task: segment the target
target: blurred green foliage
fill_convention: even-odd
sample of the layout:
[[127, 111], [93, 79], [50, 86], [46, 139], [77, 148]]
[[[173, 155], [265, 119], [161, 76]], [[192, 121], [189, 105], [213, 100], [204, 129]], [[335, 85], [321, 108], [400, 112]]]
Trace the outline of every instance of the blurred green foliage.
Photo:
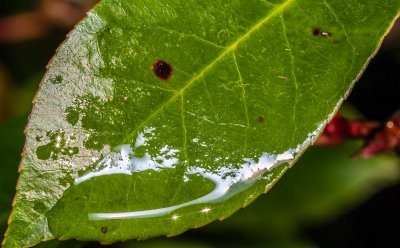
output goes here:
[[15, 187], [18, 176], [18, 163], [20, 158], [20, 154], [23, 146], [24, 138], [23, 129], [26, 121], [26, 117], [20, 117], [6, 122], [0, 125], [0, 164], [0, 233], [4, 233], [6, 226], [6, 222], [11, 211], [11, 203], [15, 193]]

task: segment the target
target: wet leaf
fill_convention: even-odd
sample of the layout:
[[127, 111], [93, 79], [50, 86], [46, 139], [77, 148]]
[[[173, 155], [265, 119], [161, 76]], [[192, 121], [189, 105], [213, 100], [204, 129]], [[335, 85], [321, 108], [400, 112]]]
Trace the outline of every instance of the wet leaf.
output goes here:
[[190, 228], [202, 226], [216, 219], [226, 218], [241, 207], [250, 203], [263, 192], [268, 190], [312, 142], [346, 96], [352, 84], [377, 48], [399, 9], [400, 0], [372, 1], [307, 1], [303, 0], [269, 1], [149, 1], [105, 0], [71, 33], [52, 61], [34, 102], [34, 106], [27, 129], [27, 139], [15, 204], [5, 242], [6, 247], [28, 246], [51, 238], [96, 240], [106, 243], [129, 239], [143, 239], [160, 235], [176, 235]]

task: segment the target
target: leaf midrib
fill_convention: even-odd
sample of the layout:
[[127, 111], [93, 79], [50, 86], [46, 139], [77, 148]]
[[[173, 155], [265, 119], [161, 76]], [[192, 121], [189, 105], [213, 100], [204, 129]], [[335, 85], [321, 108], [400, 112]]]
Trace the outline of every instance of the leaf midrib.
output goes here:
[[292, 4], [296, 0], [287, 0], [281, 4], [270, 11], [264, 18], [259, 21], [254, 25], [243, 35], [230, 45], [225, 48], [217, 57], [206, 66], [201, 69], [195, 76], [188, 80], [184, 87], [177, 91], [171, 98], [166, 101], [154, 111], [149, 115], [149, 117], [139, 124], [120, 144], [120, 145], [124, 144], [136, 136], [137, 131], [141, 128], [150, 120], [163, 110], [165, 106], [171, 103], [176, 98], [180, 96], [195, 82], [202, 77], [207, 72], [212, 69], [215, 64], [216, 64], [228, 54], [236, 50], [237, 46], [242, 42], [246, 40], [250, 35], [256, 31], [265, 24], [273, 17], [281, 13]]

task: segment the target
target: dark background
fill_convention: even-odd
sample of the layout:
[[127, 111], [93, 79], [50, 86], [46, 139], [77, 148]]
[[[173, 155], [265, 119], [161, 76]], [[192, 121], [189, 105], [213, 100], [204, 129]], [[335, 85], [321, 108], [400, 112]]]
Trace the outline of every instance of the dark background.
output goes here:
[[[399, 247], [400, 219], [400, 184], [397, 184], [373, 195], [368, 201], [336, 220], [323, 226], [308, 229], [308, 234], [322, 247]], [[356, 83], [347, 101], [354, 106], [366, 118], [372, 120], [384, 121], [400, 108], [400, 26], [398, 21], [385, 41], [377, 55], [370, 63], [360, 80]]]

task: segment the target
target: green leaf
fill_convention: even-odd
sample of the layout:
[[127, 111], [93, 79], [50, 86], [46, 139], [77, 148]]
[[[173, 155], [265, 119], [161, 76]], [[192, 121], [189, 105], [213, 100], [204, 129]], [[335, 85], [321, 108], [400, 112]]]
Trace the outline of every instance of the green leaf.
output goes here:
[[399, 10], [400, 0], [372, 1], [308, 1], [304, 0], [268, 1], [152, 1], [105, 0], [71, 33], [52, 61], [34, 102], [34, 106], [26, 132], [27, 137], [15, 205], [4, 245], [8, 247], [30, 246], [51, 238], [96, 240], [106, 243], [129, 239], [143, 239], [160, 235], [176, 235], [190, 228], [202, 226], [216, 219], [224, 219], [270, 188], [312, 142], [349, 92], [353, 82], [377, 48]]

